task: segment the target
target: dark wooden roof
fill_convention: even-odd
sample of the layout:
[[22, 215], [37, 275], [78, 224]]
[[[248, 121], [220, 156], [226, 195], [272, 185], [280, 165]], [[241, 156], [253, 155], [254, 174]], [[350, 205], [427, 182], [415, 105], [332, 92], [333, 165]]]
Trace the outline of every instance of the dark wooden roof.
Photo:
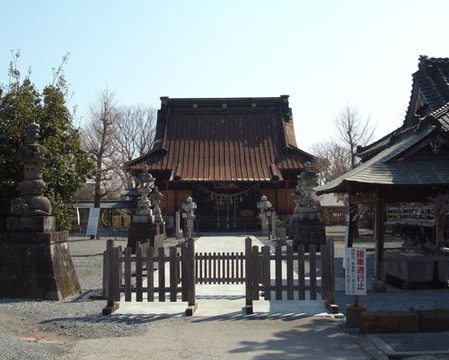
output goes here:
[[288, 95], [279, 97], [253, 98], [190, 98], [172, 99], [165, 97], [161, 98], [161, 108], [158, 112], [155, 143], [154, 148], [147, 154], [126, 164], [126, 168], [132, 172], [139, 172], [146, 163], [150, 172], [169, 174], [169, 180], [177, 179], [183, 181], [258, 181], [283, 180], [288, 170], [298, 173], [304, 169], [304, 162], [313, 161], [313, 156], [297, 148], [293, 124], [292, 113], [288, 103]]
[[401, 137], [420, 122], [431, 119], [439, 122], [443, 131], [449, 131], [449, 58], [430, 58], [426, 56], [420, 56], [419, 60], [418, 69], [412, 76], [413, 82], [410, 100], [404, 121], [402, 126], [373, 143], [367, 146], [358, 148], [357, 155], [364, 161], [366, 161], [378, 153], [397, 141], [397, 137]]
[[[416, 126], [399, 140], [354, 169], [327, 184], [316, 188], [317, 194], [332, 193], [357, 193], [374, 191], [383, 186], [391, 188], [399, 186], [403, 187], [414, 186], [425, 186], [445, 188], [449, 188], [449, 137], [447, 133], [442, 131], [439, 126], [429, 124], [425, 126]], [[412, 192], [408, 195], [412, 198], [416, 194]]]

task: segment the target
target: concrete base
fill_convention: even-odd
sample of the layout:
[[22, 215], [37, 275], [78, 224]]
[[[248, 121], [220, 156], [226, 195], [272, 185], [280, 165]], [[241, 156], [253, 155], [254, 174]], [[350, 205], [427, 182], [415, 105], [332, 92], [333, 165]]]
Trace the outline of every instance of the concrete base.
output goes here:
[[0, 297], [19, 298], [29, 298], [51, 300], [61, 300], [67, 296], [81, 292], [81, 288], [76, 275], [67, 242], [68, 236], [67, 232], [52, 232], [48, 233], [0, 233]]

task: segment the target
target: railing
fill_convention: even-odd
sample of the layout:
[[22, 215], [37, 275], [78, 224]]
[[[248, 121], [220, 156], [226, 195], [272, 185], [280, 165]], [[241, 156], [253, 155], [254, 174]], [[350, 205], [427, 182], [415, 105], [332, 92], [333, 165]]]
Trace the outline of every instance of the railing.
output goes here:
[[216, 284], [245, 283], [245, 270], [244, 272], [245, 255], [242, 253], [227, 252], [229, 253], [195, 253], [195, 260], [196, 282], [198, 284]]

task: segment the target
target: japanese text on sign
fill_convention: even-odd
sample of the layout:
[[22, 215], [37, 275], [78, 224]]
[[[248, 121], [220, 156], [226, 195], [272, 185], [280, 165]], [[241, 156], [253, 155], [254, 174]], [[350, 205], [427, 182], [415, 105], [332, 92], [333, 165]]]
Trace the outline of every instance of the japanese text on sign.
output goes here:
[[346, 248], [346, 255], [345, 259], [346, 263], [345, 272], [345, 291], [346, 295], [366, 295], [366, 249], [362, 248]]

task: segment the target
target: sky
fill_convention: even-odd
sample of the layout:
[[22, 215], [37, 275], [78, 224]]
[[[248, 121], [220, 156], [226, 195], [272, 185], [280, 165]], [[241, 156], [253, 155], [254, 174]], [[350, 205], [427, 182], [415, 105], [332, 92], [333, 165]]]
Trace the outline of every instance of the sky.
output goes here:
[[99, 94], [106, 89], [114, 94], [119, 105], [144, 104], [159, 109], [161, 95], [173, 98], [200, 97], [268, 97], [289, 95], [298, 147], [309, 152], [314, 144], [334, 139], [336, 133], [334, 120], [340, 110], [347, 106], [353, 108], [376, 129], [375, 137], [380, 138], [401, 125], [410, 99], [413, 73], [417, 70], [419, 56], [449, 57], [447, 18], [449, 11], [449, 0], [377, 0], [373, 1], [327, 0], [225, 0], [126, 0], [0, 0], [0, 84], [8, 84], [8, 68], [14, 51], [21, 50], [18, 66], [24, 75], [30, 67], [32, 80], [39, 89], [52, 82], [53, 69], [59, 66], [64, 55], [70, 53], [64, 72], [72, 93], [68, 103], [71, 108], [76, 107], [75, 125], [83, 126], [89, 117], [89, 107], [97, 102]]

